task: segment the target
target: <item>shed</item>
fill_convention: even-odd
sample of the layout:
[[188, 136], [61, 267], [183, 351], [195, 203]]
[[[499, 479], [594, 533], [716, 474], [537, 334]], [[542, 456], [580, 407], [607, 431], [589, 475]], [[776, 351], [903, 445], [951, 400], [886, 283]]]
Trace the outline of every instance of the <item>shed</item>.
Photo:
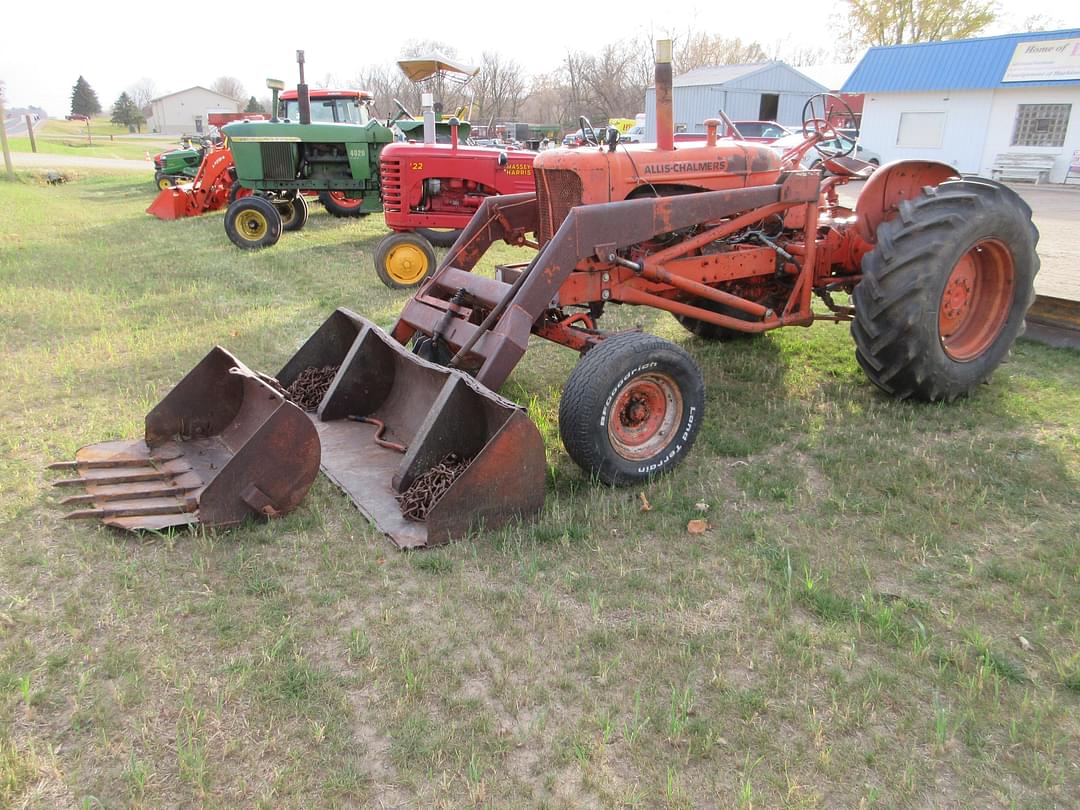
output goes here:
[[[732, 120], [773, 120], [786, 125], [800, 124], [803, 106], [808, 98], [817, 93], [825, 92], [827, 88], [783, 62], [773, 61], [759, 63], [697, 68], [676, 77], [673, 82], [673, 106], [676, 132], [705, 133], [705, 119], [716, 118], [722, 109]], [[655, 87], [646, 89], [646, 140], [655, 141]]]
[[950, 164], [962, 172], [1004, 179], [1064, 182], [1072, 157], [1080, 152], [1080, 29], [1062, 30], [872, 48], [867, 52], [843, 87], [844, 92], [865, 93], [860, 139], [866, 147], [881, 154], [883, 161], [905, 158], [935, 159]]
[[195, 86], [164, 95], [151, 100], [152, 113], [148, 123], [152, 132], [175, 134], [199, 134], [207, 131], [209, 127], [208, 119], [209, 113], [237, 113], [242, 111], [240, 102], [225, 95], [201, 86]]

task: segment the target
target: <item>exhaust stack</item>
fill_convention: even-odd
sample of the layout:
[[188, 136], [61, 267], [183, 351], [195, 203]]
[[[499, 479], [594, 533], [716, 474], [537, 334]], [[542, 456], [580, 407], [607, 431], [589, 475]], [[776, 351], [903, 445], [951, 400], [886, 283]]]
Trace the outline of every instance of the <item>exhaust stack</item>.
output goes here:
[[309, 90], [304, 77], [304, 67], [305, 59], [303, 50], [297, 50], [296, 52], [299, 69], [299, 76], [300, 80], [297, 86], [299, 123], [306, 125], [311, 123], [311, 112], [310, 105]]
[[674, 149], [674, 134], [672, 88], [673, 84], [672, 67], [672, 40], [667, 39], [656, 41], [656, 57], [654, 82], [655, 86], [655, 103], [657, 147], [661, 150], [670, 151]]

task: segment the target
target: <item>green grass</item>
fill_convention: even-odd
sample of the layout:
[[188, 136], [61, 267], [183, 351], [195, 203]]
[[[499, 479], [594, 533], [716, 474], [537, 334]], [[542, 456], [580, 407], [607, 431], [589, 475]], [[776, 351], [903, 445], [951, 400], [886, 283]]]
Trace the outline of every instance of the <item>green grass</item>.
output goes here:
[[[90, 138], [87, 137], [87, 127], [85, 122], [49, 119], [34, 131], [38, 153], [117, 159], [143, 160], [147, 152], [152, 156], [161, 151], [178, 145], [177, 139], [166, 136], [151, 138], [131, 138], [125, 127], [111, 123], [107, 117], [95, 117], [90, 124]], [[31, 144], [28, 136], [9, 137], [10, 149], [15, 152], [31, 152]]]
[[[49, 188], [29, 177], [0, 187], [0, 309], [5, 390], [0, 453], [0, 806], [347, 806], [638, 807], [1075, 807], [1080, 790], [1080, 494], [1080, 355], [1021, 342], [987, 387], [948, 407], [895, 403], [879, 394], [857, 369], [847, 328], [824, 323], [721, 346], [692, 339], [668, 315], [624, 309], [604, 318], [613, 327], [644, 326], [683, 345], [702, 366], [709, 387], [705, 425], [691, 458], [673, 474], [643, 487], [618, 491], [594, 485], [568, 460], [557, 439], [558, 392], [575, 359], [567, 350], [537, 341], [503, 389], [541, 426], [549, 462], [547, 505], [537, 521], [454, 543], [433, 553], [398, 553], [321, 477], [299, 509], [282, 520], [225, 531], [136, 537], [62, 519], [42, 468], [90, 441], [140, 434], [144, 413], [217, 342], [255, 368], [274, 372], [336, 305], [350, 306], [388, 327], [406, 298], [379, 285], [370, 260], [383, 228], [379, 217], [344, 223], [315, 210], [307, 229], [258, 254], [240, 253], [226, 240], [220, 215], [162, 223], [142, 213], [154, 195], [144, 176], [112, 173]], [[685, 532], [702, 501], [712, 529], [702, 536]]]

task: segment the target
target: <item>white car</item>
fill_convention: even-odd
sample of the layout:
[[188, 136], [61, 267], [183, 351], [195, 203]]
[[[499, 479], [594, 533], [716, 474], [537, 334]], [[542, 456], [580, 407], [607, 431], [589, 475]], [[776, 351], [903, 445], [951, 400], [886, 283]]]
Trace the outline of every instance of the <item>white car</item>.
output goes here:
[[[800, 132], [779, 139], [768, 145], [780, 155], [803, 142], [805, 138]], [[820, 143], [821, 148], [832, 153], [846, 152], [851, 149], [852, 139], [844, 135], [838, 135], [835, 139], [827, 140]], [[862, 145], [855, 142], [854, 150], [849, 155], [878, 167], [881, 162], [880, 156], [871, 150], [865, 149]], [[816, 148], [810, 148], [801, 161], [802, 168], [813, 169], [819, 168], [823, 157]]]
[[645, 125], [635, 125], [620, 135], [620, 142], [631, 143], [638, 143], [642, 142], [645, 136]]

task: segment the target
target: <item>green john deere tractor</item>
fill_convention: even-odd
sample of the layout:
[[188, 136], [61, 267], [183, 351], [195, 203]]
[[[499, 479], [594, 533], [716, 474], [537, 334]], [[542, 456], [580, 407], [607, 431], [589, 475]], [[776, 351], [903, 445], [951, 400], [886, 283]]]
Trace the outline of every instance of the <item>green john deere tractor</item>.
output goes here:
[[[413, 119], [403, 106], [400, 112], [409, 118], [382, 123], [370, 117], [367, 107], [368, 93], [357, 94], [356, 109], [350, 109], [347, 122], [312, 121], [310, 94], [303, 78], [303, 51], [297, 51], [301, 79], [296, 91], [297, 120], [274, 117], [269, 121], [231, 122], [222, 128], [234, 157], [237, 179], [235, 189], [246, 188], [254, 192], [250, 197], [233, 196], [225, 216], [225, 230], [234, 245], [246, 249], [259, 249], [276, 244], [282, 232], [302, 229], [308, 220], [308, 203], [304, 195], [317, 194], [324, 207], [335, 216], [360, 216], [383, 211], [380, 195], [379, 155], [383, 147], [399, 136], [408, 139], [422, 138], [424, 121]], [[446, 121], [435, 124], [437, 140], [449, 142], [451, 127]], [[273, 109], [278, 111], [278, 95], [285, 85], [279, 80], [266, 81], [273, 94]], [[466, 138], [469, 130], [467, 122], [458, 126], [460, 138]]]
[[198, 173], [207, 149], [214, 142], [209, 137], [196, 141], [187, 140], [183, 147], [156, 154], [153, 159], [155, 169], [154, 180], [156, 187], [163, 190], [184, 182], [190, 182]]

